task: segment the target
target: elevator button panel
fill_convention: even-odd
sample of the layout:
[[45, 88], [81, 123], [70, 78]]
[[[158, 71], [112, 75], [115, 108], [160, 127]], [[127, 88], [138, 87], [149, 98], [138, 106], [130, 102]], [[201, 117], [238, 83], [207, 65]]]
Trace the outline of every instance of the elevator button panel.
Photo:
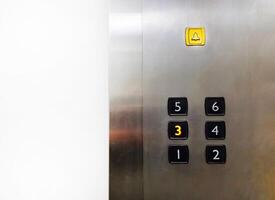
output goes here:
[[174, 164], [187, 164], [189, 161], [189, 150], [188, 146], [184, 145], [186, 146], [169, 146], [168, 149], [168, 153], [169, 163]]
[[188, 113], [188, 103], [187, 98], [183, 97], [172, 97], [168, 99], [168, 114], [172, 116], [173, 115], [187, 115]]
[[224, 140], [226, 136], [226, 126], [224, 121], [207, 121], [205, 124], [205, 135], [208, 140]]
[[225, 145], [214, 145], [210, 146], [207, 146], [205, 151], [206, 157], [206, 162], [209, 164], [224, 164], [226, 161], [226, 149]]
[[185, 29], [185, 41], [187, 46], [204, 46], [206, 42], [206, 38], [205, 29], [206, 28], [200, 27], [195, 28], [189, 27]]
[[206, 98], [205, 99], [205, 111], [206, 115], [211, 116], [221, 116], [225, 115], [225, 99], [222, 97], [208, 97]]
[[174, 140], [186, 140], [188, 137], [188, 133], [189, 129], [188, 126], [188, 122], [186, 121], [172, 121], [168, 123], [168, 135], [169, 139]]
[[[189, 136], [189, 128], [188, 121], [184, 119], [184, 115], [186, 116], [188, 112], [188, 102], [186, 97], [169, 97], [168, 100], [168, 114], [171, 116], [175, 115], [179, 120], [172, 121], [168, 122], [168, 129], [167, 127], [168, 135], [169, 140], [187, 140]], [[224, 140], [226, 136], [226, 125], [225, 121], [221, 120], [220, 121], [205, 121], [205, 136], [207, 140]], [[209, 164], [224, 164], [226, 161], [226, 145], [207, 145], [205, 151], [206, 162]], [[225, 101], [224, 97], [206, 97], [204, 105], [205, 105], [205, 112], [207, 116], [221, 116], [225, 115]], [[168, 146], [168, 157], [169, 163], [174, 164], [187, 164], [189, 161], [189, 150], [187, 145], [181, 146]]]

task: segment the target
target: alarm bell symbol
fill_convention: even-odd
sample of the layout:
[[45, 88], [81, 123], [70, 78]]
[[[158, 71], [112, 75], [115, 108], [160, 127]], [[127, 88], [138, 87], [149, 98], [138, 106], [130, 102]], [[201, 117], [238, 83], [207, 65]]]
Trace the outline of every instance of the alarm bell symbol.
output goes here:
[[197, 32], [195, 32], [192, 37], [191, 40], [195, 41], [199, 41], [200, 39]]

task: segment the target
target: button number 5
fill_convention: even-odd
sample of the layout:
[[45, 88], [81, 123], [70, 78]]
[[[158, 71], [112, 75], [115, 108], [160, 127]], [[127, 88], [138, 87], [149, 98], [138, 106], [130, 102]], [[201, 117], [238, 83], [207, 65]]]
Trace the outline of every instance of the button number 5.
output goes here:
[[168, 99], [168, 113], [170, 116], [183, 115], [187, 115], [188, 111], [188, 105], [187, 98], [185, 97], [172, 97]]
[[180, 112], [181, 110], [181, 108], [180, 103], [182, 102], [175, 102], [175, 112]]

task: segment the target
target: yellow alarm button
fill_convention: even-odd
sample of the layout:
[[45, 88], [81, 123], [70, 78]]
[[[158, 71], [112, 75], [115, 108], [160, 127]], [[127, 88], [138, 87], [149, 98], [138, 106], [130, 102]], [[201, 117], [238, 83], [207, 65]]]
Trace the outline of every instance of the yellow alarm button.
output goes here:
[[206, 41], [205, 28], [201, 27], [195, 28], [187, 27], [185, 31], [185, 41], [187, 46], [201, 46], [205, 45]]

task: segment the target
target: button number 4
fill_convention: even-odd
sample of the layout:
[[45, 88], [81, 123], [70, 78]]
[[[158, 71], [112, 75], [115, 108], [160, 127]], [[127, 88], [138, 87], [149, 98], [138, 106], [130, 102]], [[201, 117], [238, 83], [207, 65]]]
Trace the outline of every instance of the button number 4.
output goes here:
[[205, 135], [207, 139], [212, 140], [221, 140], [225, 139], [226, 133], [226, 129], [225, 122], [223, 121], [209, 121], [205, 123]]

